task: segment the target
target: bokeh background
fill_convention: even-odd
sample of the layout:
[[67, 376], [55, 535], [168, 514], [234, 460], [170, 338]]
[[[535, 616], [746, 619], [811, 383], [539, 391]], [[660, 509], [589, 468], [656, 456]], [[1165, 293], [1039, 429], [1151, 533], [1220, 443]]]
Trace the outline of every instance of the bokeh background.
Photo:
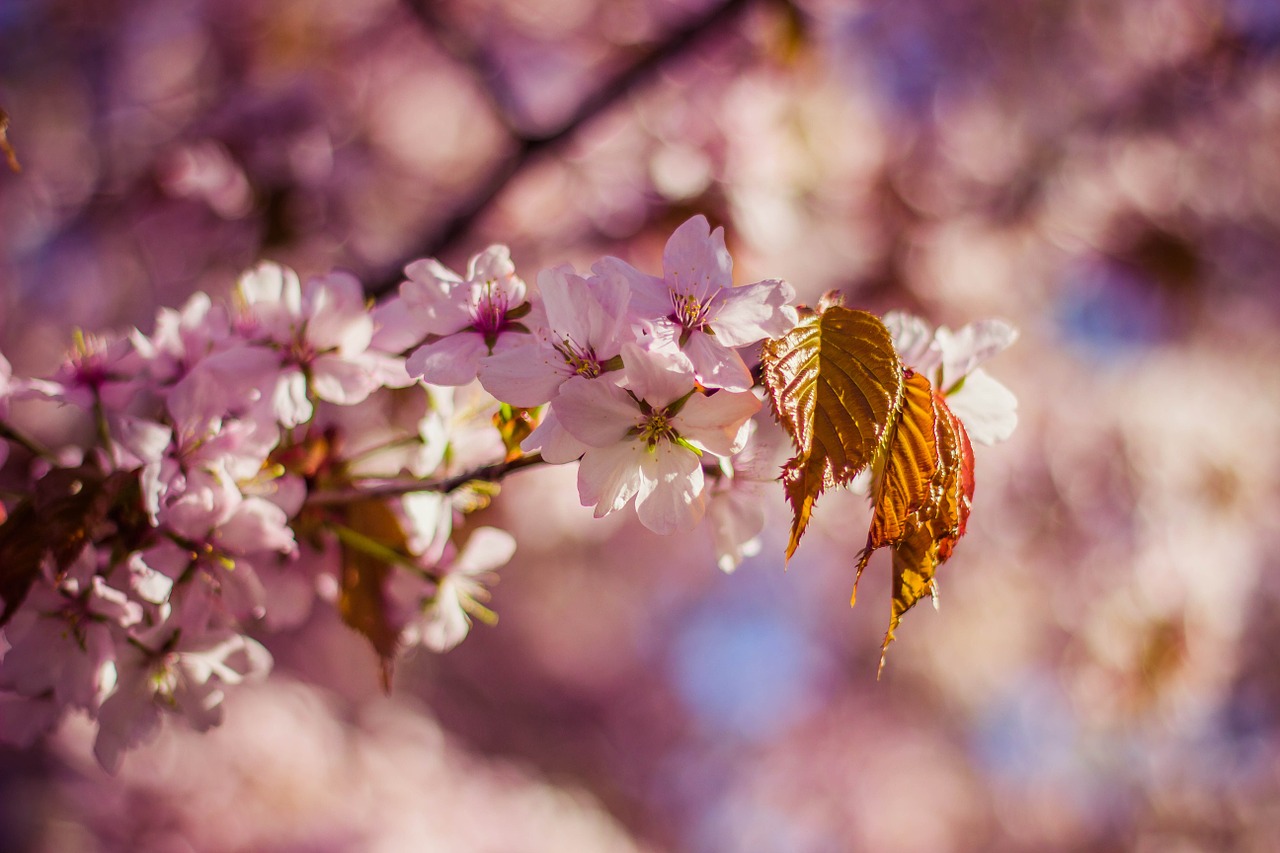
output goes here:
[[539, 469], [513, 477], [484, 520], [511, 528], [520, 544], [491, 601], [502, 619], [448, 654], [406, 660], [390, 698], [380, 695], [372, 653], [329, 612], [269, 643], [278, 663], [271, 681], [230, 695], [225, 726], [204, 737], [175, 726], [109, 778], [91, 762], [87, 724], [73, 720], [38, 750], [0, 752], [0, 848], [9, 851], [691, 851], [1264, 851], [1280, 846], [1280, 74], [1280, 5], [1270, 0], [440, 0], [3, 0], [0, 4], [0, 97], [23, 173], [0, 170], [0, 348], [24, 376], [50, 373], [77, 328], [150, 329], [154, 311], [199, 290], [226, 295], [239, 271], [265, 256], [316, 274], [341, 265], [385, 293], [406, 261], [431, 254], [456, 267], [491, 241], [509, 243], [521, 273], [612, 254], [656, 270], [665, 236], [693, 212], [726, 226], [738, 283], [785, 276], [808, 302], [837, 287], [856, 308], [905, 308], [954, 327], [990, 315], [1013, 321], [1023, 338], [988, 367], [1020, 397], [1021, 426], [1006, 445], [977, 448], [977, 495], [969, 534], [941, 574], [942, 608], [909, 613], [880, 681], [874, 677], [890, 598], [885, 555], [874, 559], [852, 612], [847, 604], [868, 510], [859, 498], [824, 496], [813, 528], [784, 574], [785, 504], [774, 489], [763, 555], [722, 576], [705, 533], [659, 539], [624, 514], [596, 522], [577, 504], [571, 469]]

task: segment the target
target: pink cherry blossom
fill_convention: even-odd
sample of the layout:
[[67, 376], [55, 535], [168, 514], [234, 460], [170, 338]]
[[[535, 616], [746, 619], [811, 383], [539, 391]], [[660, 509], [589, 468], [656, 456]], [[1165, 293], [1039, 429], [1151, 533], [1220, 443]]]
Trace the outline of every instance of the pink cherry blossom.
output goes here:
[[644, 525], [658, 534], [692, 530], [705, 512], [701, 452], [727, 456], [742, 448], [744, 423], [760, 408], [760, 402], [752, 393], [723, 391], [708, 395], [697, 391], [689, 361], [627, 344], [622, 349], [628, 387], [574, 377], [563, 385], [553, 405], [565, 430], [588, 447], [580, 462], [578, 482], [580, 498], [585, 506], [594, 506], [597, 518], [624, 507], [634, 496], [638, 517]]
[[418, 260], [405, 267], [407, 280], [402, 283], [400, 293], [403, 302], [416, 316], [428, 333], [428, 340], [410, 355], [407, 364], [409, 374], [431, 383], [450, 386], [463, 385], [475, 380], [483, 358], [519, 344], [530, 328], [521, 320], [534, 308], [527, 298], [527, 286], [517, 275], [506, 246], [494, 245], [471, 259], [465, 280], [433, 259]]
[[698, 381], [707, 387], [747, 390], [754, 382], [740, 355], [733, 349], [783, 334], [797, 324], [798, 316], [791, 304], [795, 297], [794, 289], [784, 280], [768, 280], [734, 288], [732, 280], [732, 261], [725, 245], [722, 227], [711, 232], [706, 218], [698, 214], [679, 227], [667, 242], [663, 257], [664, 277], [658, 278], [642, 273], [618, 258], [606, 258], [592, 268], [601, 278], [620, 278], [631, 286], [631, 309], [638, 319], [655, 321], [670, 328], [669, 332], [656, 334], [657, 340], [670, 339], [691, 360]]
[[480, 527], [475, 530], [455, 558], [433, 568], [441, 575], [438, 584], [400, 570], [392, 586], [392, 597], [409, 610], [401, 640], [407, 645], [423, 645], [437, 652], [448, 651], [462, 641], [468, 633], [471, 623], [468, 613], [484, 611], [479, 603], [489, 598], [484, 583], [494, 570], [507, 563], [515, 552], [516, 542], [509, 533], [493, 527]]
[[631, 339], [625, 312], [629, 296], [626, 282], [618, 279], [588, 280], [574, 273], [571, 267], [564, 265], [540, 272], [538, 285], [546, 317], [546, 325], [537, 329], [525, 342], [484, 359], [479, 368], [479, 378], [482, 385], [498, 399], [516, 406], [531, 407], [548, 402], [565, 380], [573, 376], [598, 377], [617, 366], [610, 363], [619, 354], [623, 342]]
[[159, 733], [161, 707], [181, 713], [196, 730], [203, 731], [221, 723], [224, 688], [267, 675], [273, 662], [264, 646], [227, 628], [199, 632], [162, 626], [124, 647], [117, 665], [117, 683], [111, 695], [103, 702], [97, 716], [99, 728], [93, 751], [101, 766], [112, 774], [118, 769], [125, 750], [145, 744]]
[[375, 325], [366, 308], [362, 287], [354, 277], [341, 271], [308, 281], [304, 289], [293, 270], [266, 261], [240, 278], [238, 293], [245, 309], [237, 324], [237, 332], [249, 345], [230, 348], [205, 359], [184, 383], [202, 370], [215, 381], [204, 383], [223, 392], [210, 400], [212, 406], [230, 410], [246, 398], [261, 397], [282, 425], [290, 428], [311, 419], [314, 409], [310, 396], [344, 405], [360, 403], [387, 379], [404, 376], [397, 358], [370, 349]]

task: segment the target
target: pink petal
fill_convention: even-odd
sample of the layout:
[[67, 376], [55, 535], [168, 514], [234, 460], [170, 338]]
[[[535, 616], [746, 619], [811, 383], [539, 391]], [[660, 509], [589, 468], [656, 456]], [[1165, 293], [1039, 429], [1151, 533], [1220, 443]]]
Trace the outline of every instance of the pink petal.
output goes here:
[[497, 569], [510, 561], [516, 550], [516, 541], [512, 535], [503, 530], [491, 527], [478, 527], [471, 535], [449, 570], [451, 574], [474, 575]]
[[508, 247], [496, 244], [488, 247], [482, 252], [471, 259], [468, 270], [468, 281], [496, 281], [514, 276], [515, 268], [511, 260]]
[[363, 401], [380, 386], [377, 378], [362, 364], [348, 360], [334, 354], [320, 355], [313, 361], [311, 369], [311, 386], [316, 396], [323, 400], [342, 405], [353, 405]]
[[790, 303], [796, 298], [794, 288], [787, 282], [779, 280], [768, 280], [745, 286], [722, 290], [713, 300], [714, 307], [710, 325], [715, 332], [718, 342], [727, 347], [738, 347], [751, 344], [765, 338], [776, 338], [791, 330], [799, 320], [796, 310]]
[[717, 228], [711, 233], [705, 216], [698, 215], [685, 222], [669, 238], [663, 253], [664, 278], [670, 288], [675, 292], [709, 299], [717, 290], [732, 287], [732, 261], [724, 241], [723, 228]]
[[481, 359], [488, 355], [488, 349], [482, 336], [475, 332], [463, 331], [421, 346], [410, 355], [406, 363], [409, 374], [432, 384], [451, 386], [465, 385], [476, 379]]
[[687, 394], [694, 388], [693, 366], [682, 356], [673, 356], [664, 352], [641, 349], [638, 345], [628, 343], [622, 347], [622, 356], [626, 372], [626, 384], [637, 396], [653, 406], [662, 408]]
[[564, 383], [553, 403], [560, 424], [575, 438], [593, 447], [608, 447], [624, 440], [629, 430], [638, 425], [642, 419], [638, 406], [622, 389], [606, 381], [575, 377]]
[[497, 353], [483, 360], [479, 367], [479, 379], [483, 387], [499, 401], [522, 407], [531, 407], [541, 405], [551, 400], [562, 383], [573, 374], [563, 357], [547, 343], [529, 340], [529, 342]]
[[731, 390], [744, 391], [750, 388], [754, 383], [749, 370], [742, 358], [736, 351], [725, 347], [715, 338], [701, 331], [693, 331], [682, 350], [691, 363], [699, 381], [706, 387], [726, 388]]
[[543, 460], [551, 464], [562, 464], [578, 460], [589, 447], [572, 436], [560, 423], [553, 406], [544, 412], [542, 421], [520, 446], [526, 452], [540, 451]]
[[369, 346], [373, 333], [373, 321], [366, 308], [362, 285], [352, 274], [337, 271], [320, 278], [312, 279], [307, 282], [303, 297], [304, 315], [306, 319], [306, 339], [318, 350], [337, 348], [348, 354], [360, 353]]

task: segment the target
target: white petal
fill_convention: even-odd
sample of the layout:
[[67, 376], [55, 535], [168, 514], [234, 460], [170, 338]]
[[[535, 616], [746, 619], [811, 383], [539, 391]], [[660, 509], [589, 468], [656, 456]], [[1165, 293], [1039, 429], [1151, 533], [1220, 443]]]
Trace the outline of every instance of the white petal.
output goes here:
[[978, 369], [968, 375], [959, 389], [946, 397], [947, 405], [962, 421], [969, 436], [973, 441], [988, 445], [997, 443], [1010, 437], [1017, 424], [1017, 398], [1008, 388], [990, 376], [984, 370]]
[[924, 320], [914, 315], [897, 311], [890, 311], [883, 316], [882, 321], [891, 334], [893, 343], [903, 363], [931, 377], [941, 358], [939, 348], [935, 342], [933, 330]]
[[705, 500], [703, 494], [704, 478], [699, 457], [686, 448], [664, 441], [645, 454], [640, 470], [640, 484], [636, 500], [636, 508], [639, 519], [650, 530], [661, 535], [692, 530], [701, 520], [705, 511]]
[[602, 448], [589, 448], [580, 462], [578, 477], [578, 488], [582, 506], [595, 506], [595, 517], [599, 518], [624, 506], [637, 493], [640, 482], [640, 468], [648, 449], [640, 441], [629, 441]]
[[937, 341], [941, 349], [943, 364], [943, 389], [949, 388], [980, 365], [1015, 342], [1019, 332], [1010, 324], [1000, 319], [988, 319], [969, 324], [954, 333], [944, 327], [939, 328], [936, 333]]

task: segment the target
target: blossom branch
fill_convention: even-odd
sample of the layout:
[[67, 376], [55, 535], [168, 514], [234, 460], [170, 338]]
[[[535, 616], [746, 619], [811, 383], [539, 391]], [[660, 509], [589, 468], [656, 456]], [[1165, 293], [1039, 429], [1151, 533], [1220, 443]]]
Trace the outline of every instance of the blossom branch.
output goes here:
[[497, 483], [513, 472], [544, 463], [540, 454], [534, 453], [513, 460], [490, 464], [451, 477], [434, 480], [413, 479], [385, 481], [372, 485], [315, 492], [307, 498], [307, 504], [315, 506], [339, 505], [367, 499], [396, 497], [418, 492], [438, 492], [448, 494], [472, 482]]

